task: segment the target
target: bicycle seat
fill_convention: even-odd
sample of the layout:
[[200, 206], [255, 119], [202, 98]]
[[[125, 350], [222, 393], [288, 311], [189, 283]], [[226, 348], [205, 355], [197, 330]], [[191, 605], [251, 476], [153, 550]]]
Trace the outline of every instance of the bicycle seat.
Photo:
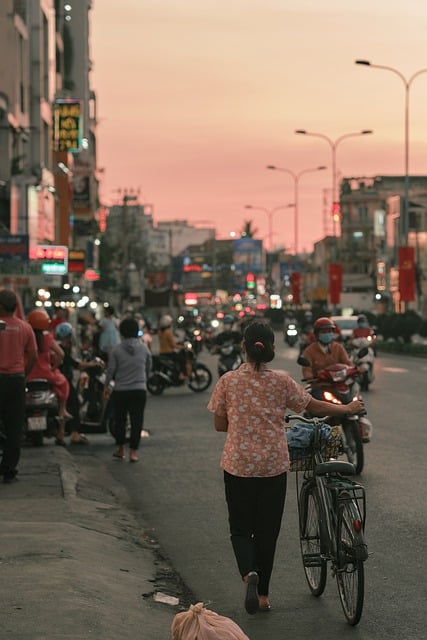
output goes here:
[[353, 464], [349, 462], [343, 461], [334, 460], [330, 460], [319, 464], [315, 466], [315, 475], [324, 475], [332, 473], [338, 473], [344, 475], [355, 475], [355, 468]]

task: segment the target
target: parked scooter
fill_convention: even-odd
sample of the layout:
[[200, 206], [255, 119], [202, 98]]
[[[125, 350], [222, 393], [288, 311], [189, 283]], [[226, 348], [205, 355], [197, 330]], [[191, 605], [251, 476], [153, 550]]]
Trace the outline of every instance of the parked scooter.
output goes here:
[[[337, 364], [331, 365], [319, 372], [316, 378], [302, 380], [307, 383], [306, 389], [311, 391], [314, 387], [320, 391], [322, 401], [338, 404], [348, 404], [354, 399], [362, 399], [358, 382], [359, 376], [358, 361], [366, 355], [366, 349], [358, 351], [358, 359], [353, 367], [343, 364]], [[328, 418], [327, 422], [332, 425], [341, 425], [344, 452], [349, 460], [355, 467], [357, 475], [362, 472], [364, 464], [364, 457], [363, 442], [369, 442], [372, 432], [372, 424], [365, 415], [353, 415], [342, 418], [334, 417]], [[310, 362], [301, 355], [297, 362], [302, 366], [310, 366]]]
[[92, 354], [89, 349], [82, 353], [83, 360], [88, 362], [93, 361], [98, 365], [89, 367], [81, 372], [78, 385], [78, 393], [81, 407], [80, 410], [80, 422], [88, 431], [88, 427], [102, 424], [102, 418], [104, 406], [103, 393], [106, 375], [104, 361], [98, 357], [93, 358]]
[[147, 381], [147, 387], [149, 392], [153, 395], [161, 395], [165, 389], [171, 387], [179, 387], [186, 384], [193, 392], [201, 392], [207, 389], [210, 385], [212, 381], [212, 374], [208, 367], [203, 363], [199, 363], [192, 347], [191, 342], [185, 342], [185, 348], [192, 363], [192, 371], [189, 380], [181, 380], [179, 377], [179, 366], [175, 359], [167, 355], [153, 355], [152, 366], [152, 370]]
[[44, 437], [50, 438], [54, 436], [58, 428], [58, 400], [52, 389], [50, 382], [45, 379], [34, 379], [26, 382], [25, 411], [25, 420], [23, 433], [25, 443], [35, 446], [42, 446]]

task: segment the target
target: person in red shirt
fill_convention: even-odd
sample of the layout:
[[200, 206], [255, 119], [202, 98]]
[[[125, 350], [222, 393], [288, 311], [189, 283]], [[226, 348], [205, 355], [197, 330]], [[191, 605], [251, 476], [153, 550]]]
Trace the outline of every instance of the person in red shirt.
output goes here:
[[303, 378], [312, 378], [316, 377], [319, 371], [330, 365], [340, 363], [352, 366], [352, 362], [342, 344], [336, 341], [336, 324], [329, 318], [323, 317], [316, 320], [313, 327], [316, 340], [305, 349], [302, 355], [311, 363], [307, 366], [303, 366], [302, 370]]
[[55, 330], [58, 325], [64, 322], [69, 322], [69, 312], [67, 308], [57, 307], [54, 313], [54, 315], [50, 323], [49, 328], [53, 335], [55, 335]]
[[37, 359], [37, 346], [34, 334], [29, 324], [15, 315], [18, 305], [18, 298], [12, 290], [2, 289], [0, 293], [0, 419], [4, 436], [3, 452], [0, 464], [0, 473], [3, 477], [3, 483], [10, 483], [15, 479], [18, 472], [17, 467], [20, 456], [22, 430], [25, 418], [25, 377], [31, 370]]
[[373, 336], [375, 331], [370, 327], [368, 319], [365, 315], [360, 315], [357, 319], [357, 327], [354, 328], [352, 335], [352, 339], [357, 338], [368, 338]]
[[58, 399], [58, 411], [59, 421], [58, 430], [56, 435], [55, 444], [65, 446], [64, 436], [65, 434], [65, 420], [73, 417], [66, 410], [66, 406], [69, 394], [69, 382], [59, 369], [64, 357], [64, 352], [49, 330], [50, 326], [50, 319], [47, 313], [41, 310], [34, 310], [29, 313], [27, 320], [32, 327], [34, 332], [38, 348], [38, 358], [26, 380], [30, 380], [39, 378], [47, 380], [51, 383], [53, 391]]

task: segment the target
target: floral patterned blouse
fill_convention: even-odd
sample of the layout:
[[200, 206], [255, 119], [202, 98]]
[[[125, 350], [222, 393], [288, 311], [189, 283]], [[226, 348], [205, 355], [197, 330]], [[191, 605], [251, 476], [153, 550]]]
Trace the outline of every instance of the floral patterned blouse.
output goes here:
[[268, 477], [278, 475], [289, 470], [289, 456], [284, 425], [284, 416], [288, 408], [300, 414], [311, 400], [311, 395], [307, 392], [284, 371], [268, 369], [264, 364], [257, 373], [251, 363], [243, 363], [238, 370], [227, 373], [218, 380], [207, 408], [218, 416], [228, 417], [228, 430], [221, 460], [221, 467], [230, 474], [241, 477]]

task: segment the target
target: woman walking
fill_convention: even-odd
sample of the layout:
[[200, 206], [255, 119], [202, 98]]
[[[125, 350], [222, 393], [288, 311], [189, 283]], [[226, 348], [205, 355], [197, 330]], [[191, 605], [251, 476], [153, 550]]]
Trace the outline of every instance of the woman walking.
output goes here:
[[120, 322], [119, 330], [122, 340], [120, 344], [113, 348], [110, 354], [106, 376], [104, 395], [107, 399], [111, 392], [110, 382], [114, 382], [114, 389], [112, 398], [116, 423], [116, 442], [119, 449], [112, 455], [116, 458], [121, 459], [125, 457], [126, 429], [126, 421], [129, 414], [131, 426], [129, 461], [134, 463], [138, 461], [137, 453], [144, 421], [147, 388], [146, 384], [151, 368], [152, 357], [146, 345], [138, 336], [139, 327], [137, 321], [131, 318], [126, 318]]
[[287, 475], [290, 465], [284, 425], [284, 417], [287, 409], [300, 413], [306, 409], [317, 415], [338, 415], [361, 412], [364, 404], [356, 400], [347, 405], [334, 405], [315, 399], [290, 377], [285, 371], [267, 369], [266, 364], [274, 359], [274, 333], [266, 324], [253, 322], [245, 329], [242, 346], [247, 361], [237, 370], [226, 373], [218, 380], [207, 408], [213, 412], [215, 429], [227, 433], [221, 461], [224, 472], [225, 493], [228, 510], [231, 540], [239, 571], [246, 585], [245, 608], [249, 614], [270, 610], [269, 589], [277, 540], [280, 530], [286, 495]]

